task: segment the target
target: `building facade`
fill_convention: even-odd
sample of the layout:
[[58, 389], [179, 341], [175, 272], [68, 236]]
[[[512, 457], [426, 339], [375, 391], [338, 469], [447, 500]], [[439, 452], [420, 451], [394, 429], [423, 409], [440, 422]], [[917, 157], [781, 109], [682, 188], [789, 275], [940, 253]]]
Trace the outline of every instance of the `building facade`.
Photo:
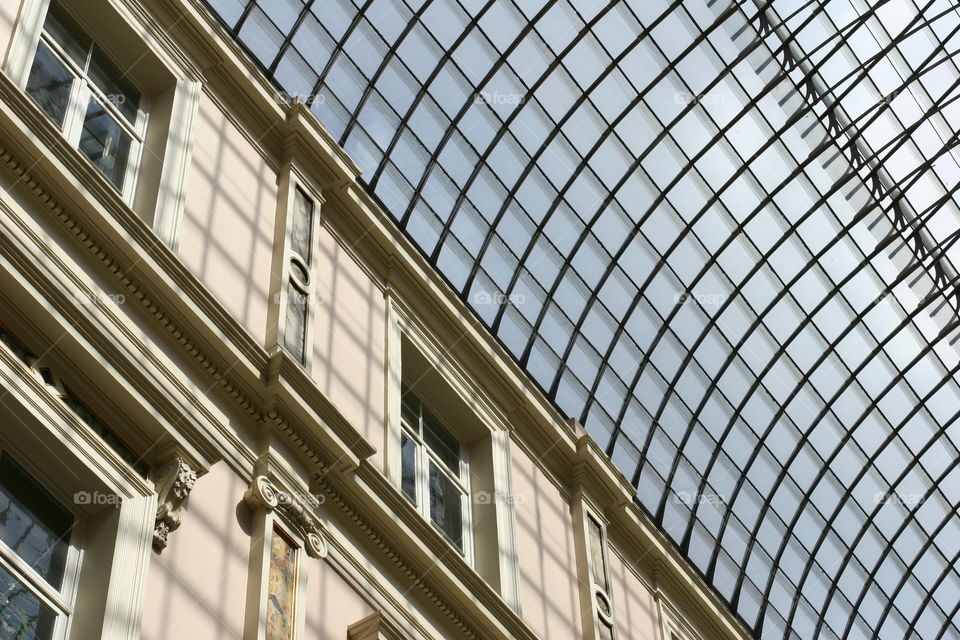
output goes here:
[[317, 118], [318, 100], [290, 99], [234, 37], [223, 15], [196, 0], [6, 0], [0, 7], [0, 378], [0, 639], [229, 638], [284, 640], [481, 638], [486, 639], [680, 640], [745, 638], [750, 632], [635, 500], [636, 490], [582, 426], [559, 410], [398, 226], [361, 177], [360, 167]]

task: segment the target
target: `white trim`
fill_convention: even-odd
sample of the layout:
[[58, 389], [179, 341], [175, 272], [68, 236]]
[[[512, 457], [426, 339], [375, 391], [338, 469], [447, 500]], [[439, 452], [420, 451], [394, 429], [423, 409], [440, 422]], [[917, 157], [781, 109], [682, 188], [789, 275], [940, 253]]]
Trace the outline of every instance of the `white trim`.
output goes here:
[[270, 548], [268, 542], [268, 533], [272, 533], [275, 517], [272, 512], [262, 509], [250, 509], [251, 513], [250, 527], [251, 533], [251, 544], [248, 562], [246, 599], [243, 630], [243, 640], [263, 640], [265, 636], [266, 609], [269, 589]]
[[[71, 544], [83, 547], [72, 556], [68, 554], [68, 563], [78, 563], [78, 572], [71, 585], [66, 571], [63, 591], [65, 601], [74, 609], [66, 625], [58, 624], [57, 633], [73, 639], [95, 637], [111, 640], [135, 640], [139, 635], [156, 504], [152, 484], [136, 474], [131, 467], [105, 447], [88, 446], [85, 427], [42, 382], [33, 375], [5, 349], [0, 349], [0, 379], [10, 391], [8, 397], [15, 402], [5, 409], [22, 419], [13, 431], [3, 431], [3, 447], [41, 484], [68, 506], [63, 496], [94, 488], [111, 492], [121, 500], [119, 506], [96, 509], [76, 503], [67, 509], [78, 514], [77, 536], [72, 536]], [[16, 435], [26, 429], [61, 463], [50, 468], [35, 464], [35, 439], [28, 443]], [[78, 485], [81, 473], [94, 485]], [[96, 522], [96, 535], [89, 529]]]
[[[610, 570], [607, 522], [598, 507], [597, 509], [581, 491], [572, 498], [571, 511], [574, 521], [574, 535], [581, 610], [580, 616], [583, 638], [587, 640], [602, 640], [597, 627], [600, 623], [609, 625], [612, 639], [617, 640], [616, 605], [612, 591], [612, 578]], [[593, 579], [594, 570], [590, 540], [590, 523], [591, 519], [599, 525], [601, 540], [602, 570], [606, 586], [596, 584]], [[610, 610], [610, 614], [604, 614], [597, 605], [600, 597], [606, 600]]]
[[123, 500], [120, 509], [120, 515], [117, 527], [118, 535], [113, 557], [101, 638], [121, 640], [137, 640], [140, 636], [141, 621], [152, 546], [154, 517], [156, 513], [156, 495]]
[[154, 214], [153, 229], [160, 239], [173, 251], [178, 251], [182, 219], [185, 207], [187, 179], [192, 161], [192, 154], [202, 87], [201, 83], [178, 77], [176, 85], [170, 116], [159, 186]]
[[[315, 308], [320, 302], [317, 295], [317, 280], [321, 210], [324, 199], [313, 183], [293, 163], [287, 163], [280, 171], [278, 177], [278, 191], [271, 270], [270, 295], [266, 331], [268, 351], [283, 350], [309, 374], [312, 368], [316, 313]], [[295, 359], [284, 346], [288, 295], [288, 286], [293, 286], [307, 297], [304, 317], [303, 360]], [[309, 256], [300, 256], [291, 250], [292, 220], [298, 189], [311, 203]], [[309, 282], [304, 283], [298, 278], [293, 277], [290, 262], [295, 261], [306, 268]]]
[[[519, 564], [516, 543], [516, 512], [514, 500], [495, 500], [494, 505], [496, 511], [497, 541], [499, 549], [499, 572], [500, 580], [499, 591], [501, 596], [514, 611], [521, 615], [521, 605], [519, 591]], [[510, 434], [502, 429], [491, 432], [491, 457], [493, 470], [495, 493], [499, 495], [512, 495], [512, 479], [511, 475], [512, 463], [510, 448]]]
[[660, 632], [662, 640], [700, 640], [701, 636], [697, 633], [690, 624], [670, 602], [662, 590], [655, 591], [655, 598], [657, 605]]
[[44, 20], [51, 0], [22, 0], [18, 19], [13, 31], [6, 61], [3, 70], [19, 88], [25, 86], [31, 69], [38, 44], [41, 36]]
[[400, 436], [402, 425], [401, 411], [402, 367], [401, 359], [402, 347], [402, 332], [396, 305], [391, 289], [387, 289], [385, 295], [385, 313], [386, 325], [385, 348], [385, 432], [384, 453], [385, 474], [389, 481], [399, 489], [401, 487], [402, 467]]

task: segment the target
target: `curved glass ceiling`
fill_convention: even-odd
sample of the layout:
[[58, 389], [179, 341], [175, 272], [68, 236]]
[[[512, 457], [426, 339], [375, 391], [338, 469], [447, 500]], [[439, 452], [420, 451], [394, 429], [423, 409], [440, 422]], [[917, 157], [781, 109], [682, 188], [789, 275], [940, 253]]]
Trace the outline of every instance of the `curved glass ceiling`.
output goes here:
[[949, 0], [643, 0], [621, 1], [208, 0], [215, 13], [288, 96], [304, 100], [362, 168], [368, 189], [564, 414], [579, 418], [637, 488], [637, 500], [759, 638], [958, 638], [960, 523], [957, 316], [957, 164], [959, 12]]

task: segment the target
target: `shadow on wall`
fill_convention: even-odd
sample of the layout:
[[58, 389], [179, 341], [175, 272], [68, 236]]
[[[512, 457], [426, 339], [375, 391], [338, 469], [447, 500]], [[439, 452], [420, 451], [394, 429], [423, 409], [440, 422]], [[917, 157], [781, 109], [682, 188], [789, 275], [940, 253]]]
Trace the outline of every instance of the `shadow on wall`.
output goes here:
[[277, 176], [251, 144], [208, 97], [203, 94], [200, 104], [178, 252], [185, 264], [261, 345], [265, 343], [273, 235], [277, 201]]
[[237, 500], [246, 489], [246, 484], [223, 463], [219, 463], [198, 481], [185, 504], [180, 528], [170, 534], [169, 546], [161, 554], [152, 556], [147, 584], [141, 640], [179, 640], [183, 638], [207, 638], [213, 640], [241, 639], [245, 605], [250, 539], [238, 521]]
[[609, 553], [609, 564], [618, 636], [619, 640], [660, 640], [658, 613], [653, 595], [631, 570], [627, 562], [611, 549]]
[[0, 61], [5, 63], [13, 30], [14, 25], [19, 7], [21, 3], [16, 1], [6, 0], [0, 4]]
[[520, 597], [523, 617], [539, 637], [561, 640], [581, 638], [579, 597], [571, 513], [569, 507], [555, 486], [539, 472], [534, 463], [517, 447], [512, 447], [513, 467], [511, 472], [517, 524], [517, 548], [520, 576]]
[[305, 633], [303, 637], [312, 640], [345, 640], [347, 627], [375, 612], [373, 608], [354, 591], [325, 561], [317, 559], [307, 559], [307, 584], [305, 596], [301, 601], [306, 608]]
[[371, 462], [381, 468], [385, 417], [385, 305], [382, 293], [353, 259], [325, 228], [320, 228], [317, 261], [317, 280], [313, 361], [311, 375], [319, 388], [378, 451]]

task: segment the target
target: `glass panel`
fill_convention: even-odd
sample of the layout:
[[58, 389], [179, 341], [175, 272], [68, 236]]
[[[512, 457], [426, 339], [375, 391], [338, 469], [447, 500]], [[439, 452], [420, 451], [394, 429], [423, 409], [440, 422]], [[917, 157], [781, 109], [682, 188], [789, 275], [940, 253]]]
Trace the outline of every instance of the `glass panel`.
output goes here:
[[291, 274], [297, 281], [303, 285], [308, 285], [310, 281], [309, 274], [307, 270], [299, 260], [292, 259], [290, 262]]
[[91, 99], [86, 112], [79, 148], [118, 189], [122, 189], [131, 147], [132, 139], [95, 99]]
[[70, 532], [73, 526], [73, 516], [40, 487], [15, 463], [6, 456], [0, 459], [0, 539], [55, 588], [60, 588], [63, 577]]
[[44, 604], [20, 581], [0, 566], [0, 640], [46, 640], [52, 638], [56, 616], [52, 610]]
[[604, 558], [601, 526], [593, 518], [588, 516], [589, 545], [591, 560], [591, 570], [594, 583], [600, 586], [606, 591], [608, 587], [605, 572], [605, 563]]
[[62, 62], [55, 56], [47, 45], [41, 41], [36, 53], [26, 87], [26, 91], [58, 126], [62, 128], [69, 100], [71, 90], [75, 77], [70, 73]]
[[416, 488], [416, 443], [404, 433], [401, 438], [401, 466], [402, 470], [401, 483], [402, 490], [411, 500], [415, 504], [417, 503]]
[[135, 89], [124, 79], [124, 75], [108, 60], [103, 52], [94, 46], [88, 74], [91, 81], [99, 90], [103, 92], [106, 98], [131, 124], [135, 125], [140, 98], [139, 92]]
[[268, 583], [268, 597], [265, 636], [267, 640], [292, 640], [296, 623], [295, 610], [295, 597], [298, 578], [297, 557], [297, 550], [279, 531], [274, 530], [271, 540], [271, 554]]
[[423, 411], [423, 435], [425, 443], [434, 454], [452, 471], [459, 477], [460, 473], [460, 446], [456, 439], [451, 436], [440, 422], [424, 406]]
[[419, 416], [420, 404], [417, 398], [408, 392], [404, 392], [401, 401], [401, 414], [403, 422], [413, 431], [419, 434], [421, 433]]
[[296, 188], [291, 223], [291, 238], [290, 243], [291, 251], [302, 258], [306, 264], [310, 264], [311, 230], [311, 224], [314, 202], [300, 190]]
[[462, 514], [462, 502], [463, 494], [449, 478], [431, 461], [429, 465], [429, 482], [430, 516], [433, 521], [462, 551], [463, 547]]
[[86, 70], [86, 65], [91, 46], [91, 40], [84, 32], [61, 8], [59, 2], [52, 2], [44, 24], [44, 31], [65, 51], [67, 55], [83, 69]]
[[288, 286], [288, 294], [286, 298], [287, 307], [286, 311], [284, 333], [284, 346], [297, 361], [303, 363], [305, 362], [305, 352], [307, 301], [307, 295], [301, 292], [290, 282]]

